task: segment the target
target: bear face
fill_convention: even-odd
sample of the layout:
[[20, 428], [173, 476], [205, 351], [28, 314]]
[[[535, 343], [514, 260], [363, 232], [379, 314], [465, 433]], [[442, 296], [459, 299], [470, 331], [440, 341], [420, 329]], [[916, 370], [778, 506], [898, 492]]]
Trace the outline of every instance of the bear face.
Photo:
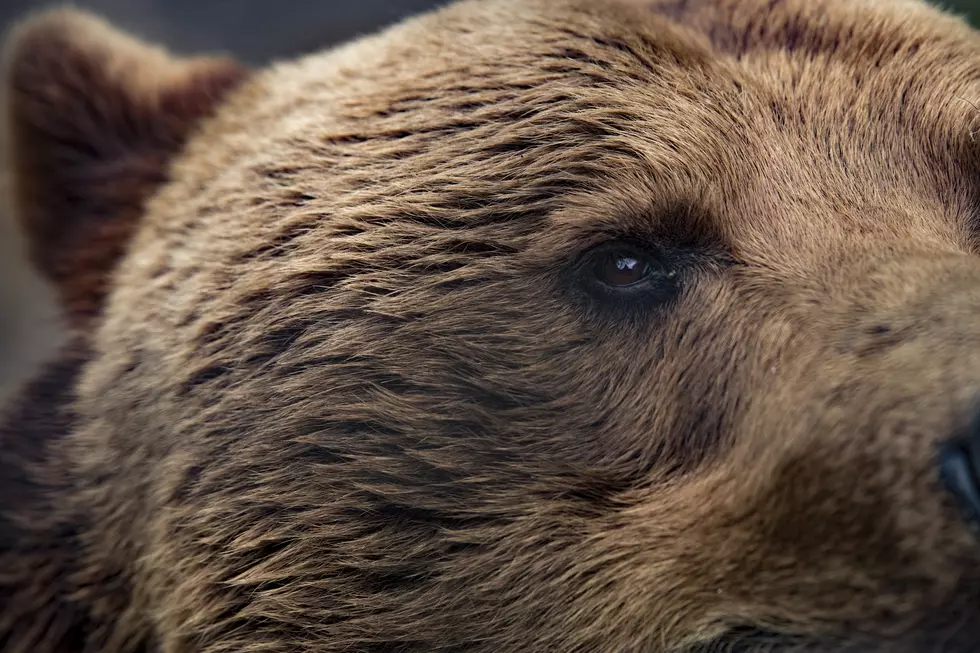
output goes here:
[[10, 412], [4, 432], [0, 637], [7, 651], [363, 651], [701, 653], [720, 651], [966, 652], [979, 647], [980, 547], [972, 530], [978, 377], [977, 144], [980, 38], [965, 25], [917, 2], [722, 0], [685, 1], [488, 0], [463, 2], [334, 50], [250, 73], [220, 58], [178, 60], [74, 11], [33, 18], [10, 39], [7, 80], [14, 201], [36, 265], [61, 293], [70, 343]]

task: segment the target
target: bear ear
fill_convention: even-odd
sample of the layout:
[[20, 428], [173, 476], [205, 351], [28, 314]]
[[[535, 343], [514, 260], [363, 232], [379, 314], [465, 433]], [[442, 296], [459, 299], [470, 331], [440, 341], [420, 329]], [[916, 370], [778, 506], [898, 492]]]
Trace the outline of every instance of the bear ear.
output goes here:
[[88, 13], [72, 9], [58, 9], [30, 17], [11, 33], [3, 58], [3, 130], [0, 135], [6, 151], [12, 209], [26, 237], [28, 255], [40, 273], [55, 285], [69, 324], [83, 323], [99, 311], [110, 273], [126, 245], [148, 196], [167, 178], [169, 162], [201, 119], [213, 111], [224, 95], [247, 76], [246, 70], [234, 61], [220, 58], [177, 58], [163, 50], [126, 35]]

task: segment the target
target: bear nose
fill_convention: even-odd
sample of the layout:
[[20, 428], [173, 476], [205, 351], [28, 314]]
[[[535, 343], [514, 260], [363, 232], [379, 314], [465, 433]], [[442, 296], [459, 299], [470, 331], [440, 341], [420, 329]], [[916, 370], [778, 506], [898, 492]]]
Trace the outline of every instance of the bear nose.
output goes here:
[[955, 498], [964, 516], [973, 528], [980, 529], [980, 480], [980, 409], [975, 409], [972, 421], [964, 433], [942, 445], [939, 455], [940, 474], [943, 485]]

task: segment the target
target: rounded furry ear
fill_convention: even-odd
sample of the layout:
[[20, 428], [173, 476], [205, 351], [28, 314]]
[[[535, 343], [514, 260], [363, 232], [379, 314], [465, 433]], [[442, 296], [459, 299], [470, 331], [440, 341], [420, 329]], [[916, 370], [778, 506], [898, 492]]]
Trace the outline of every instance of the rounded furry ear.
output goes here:
[[246, 78], [246, 70], [231, 59], [203, 57], [179, 58], [127, 35], [87, 12], [61, 8], [26, 19], [10, 36], [3, 59], [4, 142], [10, 176], [12, 209], [24, 232], [32, 262], [57, 289], [69, 324], [83, 322], [99, 311], [109, 275], [127, 243], [148, 196], [166, 180], [169, 160], [182, 146], [194, 127], [218, 105], [227, 92]]

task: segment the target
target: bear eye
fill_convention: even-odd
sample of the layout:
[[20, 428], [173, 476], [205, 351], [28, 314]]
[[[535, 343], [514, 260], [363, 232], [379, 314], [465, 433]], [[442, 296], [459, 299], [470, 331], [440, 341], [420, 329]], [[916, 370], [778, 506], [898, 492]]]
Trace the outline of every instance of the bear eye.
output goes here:
[[629, 251], [613, 251], [604, 252], [596, 263], [594, 273], [599, 281], [611, 287], [627, 287], [641, 282], [651, 274], [651, 263], [641, 256]]
[[628, 299], [633, 306], [639, 306], [635, 302], [639, 301], [644, 304], [649, 300], [656, 304], [670, 300], [676, 293], [679, 287], [676, 261], [664, 252], [623, 242], [611, 242], [596, 247], [585, 253], [579, 269], [581, 287], [596, 300], [617, 302], [621, 299]]
[[589, 274], [594, 281], [612, 290], [632, 290], [651, 283], [656, 284], [673, 280], [677, 275], [671, 264], [664, 257], [646, 249], [623, 243], [609, 243], [595, 248], [590, 254]]

